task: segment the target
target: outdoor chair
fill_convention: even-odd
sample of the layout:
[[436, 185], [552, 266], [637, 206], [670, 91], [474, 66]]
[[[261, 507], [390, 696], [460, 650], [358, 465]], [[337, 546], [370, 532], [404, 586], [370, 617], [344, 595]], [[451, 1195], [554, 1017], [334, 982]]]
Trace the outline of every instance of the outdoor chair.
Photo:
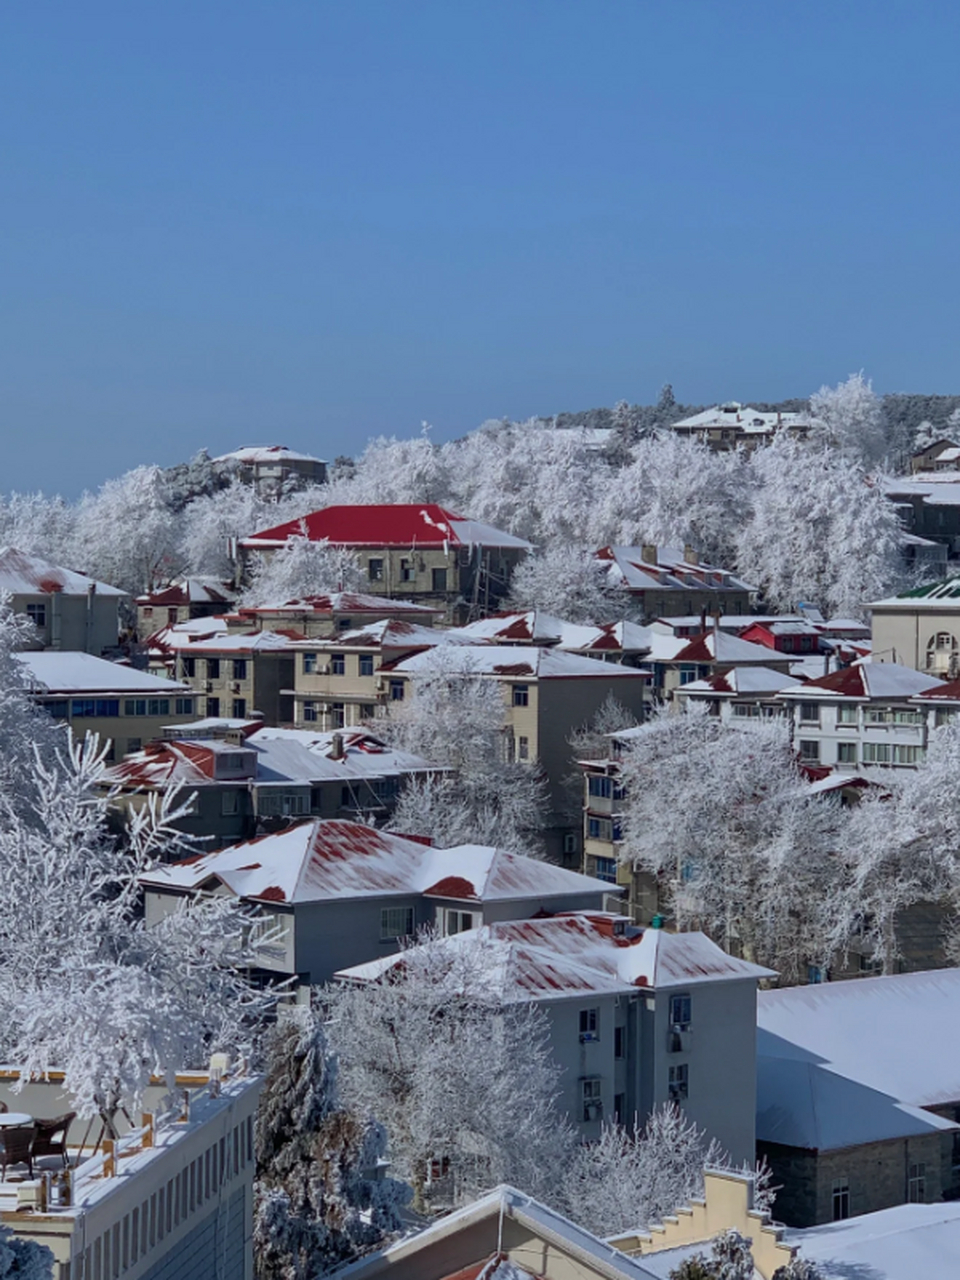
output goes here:
[[8, 1165], [26, 1164], [29, 1178], [33, 1179], [33, 1150], [36, 1134], [36, 1125], [30, 1125], [5, 1128], [0, 1132], [0, 1167], [3, 1180], [6, 1180]]
[[4, 1114], [9, 1112], [8, 1104], [0, 1099], [0, 1114]]
[[69, 1163], [66, 1143], [68, 1130], [77, 1113], [69, 1112], [50, 1119], [37, 1119], [35, 1123], [36, 1135], [32, 1151], [33, 1158], [52, 1155], [61, 1157], [65, 1168]]

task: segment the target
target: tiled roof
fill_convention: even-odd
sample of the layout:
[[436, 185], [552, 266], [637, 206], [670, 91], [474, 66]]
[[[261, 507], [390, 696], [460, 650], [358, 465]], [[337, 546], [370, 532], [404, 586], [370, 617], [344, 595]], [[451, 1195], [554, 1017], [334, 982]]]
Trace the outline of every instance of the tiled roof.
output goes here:
[[258, 533], [243, 541], [244, 548], [281, 545], [293, 537], [304, 536], [313, 541], [327, 540], [336, 545], [366, 547], [429, 548], [482, 546], [530, 550], [530, 543], [481, 522], [463, 518], [436, 504], [368, 505], [344, 505], [330, 506]]

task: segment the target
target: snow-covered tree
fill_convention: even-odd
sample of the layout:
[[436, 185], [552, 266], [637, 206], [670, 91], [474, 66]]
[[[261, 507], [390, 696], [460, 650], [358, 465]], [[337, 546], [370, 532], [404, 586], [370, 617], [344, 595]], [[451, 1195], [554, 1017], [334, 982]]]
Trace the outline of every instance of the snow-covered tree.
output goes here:
[[944, 437], [944, 429], [937, 428], [933, 423], [925, 419], [919, 423], [916, 429], [913, 441], [912, 449], [914, 453], [920, 452], [928, 448]]
[[76, 517], [76, 509], [66, 504], [60, 496], [48, 497], [39, 492], [30, 494], [12, 493], [6, 499], [0, 494], [0, 547], [11, 546], [29, 554], [38, 554], [57, 564], [74, 567], [76, 555], [73, 539]]
[[602, 623], [623, 615], [630, 606], [629, 596], [608, 585], [606, 574], [607, 565], [596, 558], [595, 548], [557, 543], [552, 543], [528, 557], [515, 569], [511, 582], [510, 607], [521, 610], [540, 609], [549, 614], [574, 623]]
[[183, 530], [180, 552], [185, 571], [190, 574], [206, 575], [225, 580], [233, 577], [236, 567], [231, 551], [231, 540], [250, 536], [259, 529], [269, 527], [276, 523], [276, 510], [260, 497], [255, 487], [237, 481], [227, 487], [193, 499], [184, 508], [182, 524]]
[[155, 466], [141, 466], [116, 479], [107, 481], [95, 495], [85, 494], [77, 509], [76, 530], [77, 552], [83, 571], [98, 579], [135, 594], [154, 590], [179, 570], [180, 521], [171, 504], [169, 488], [162, 469]]
[[339, 591], [358, 591], [363, 583], [359, 561], [354, 553], [325, 539], [313, 541], [304, 535], [290, 539], [284, 546], [267, 555], [256, 557], [250, 569], [250, 583], [240, 602], [245, 607], [278, 604], [307, 596]]
[[751, 1249], [751, 1240], [742, 1236], [735, 1230], [731, 1229], [721, 1233], [712, 1240], [709, 1255], [698, 1253], [685, 1260], [670, 1272], [670, 1280], [752, 1280], [756, 1274]]
[[834, 387], [823, 386], [810, 398], [810, 407], [815, 426], [811, 434], [830, 446], [839, 450], [849, 459], [868, 467], [874, 467], [882, 463], [890, 451], [891, 443], [887, 436], [881, 401], [872, 388], [872, 383], [859, 371]]
[[810, 795], [796, 763], [787, 726], [770, 720], [747, 726], [729, 725], [693, 706], [683, 712], [663, 711], [635, 730], [622, 757], [624, 859], [658, 877], [661, 898], [670, 904], [680, 928], [701, 928], [727, 950], [784, 971], [784, 980], [799, 979], [808, 963], [824, 963], [829, 951], [829, 918], [821, 906], [837, 888], [842, 870], [833, 854], [840, 811]]
[[750, 519], [740, 525], [736, 561], [742, 576], [760, 587], [768, 606], [792, 612], [800, 601], [815, 604], [827, 615], [862, 616], [865, 604], [898, 589], [903, 575], [900, 547], [901, 529], [896, 510], [877, 483], [869, 479], [854, 463], [843, 460], [835, 452], [805, 445], [781, 434], [770, 446], [756, 452], [750, 465], [756, 478]]
[[377, 723], [378, 732], [399, 748], [453, 769], [449, 776], [408, 783], [389, 824], [393, 830], [431, 837], [444, 848], [463, 843], [489, 844], [536, 856], [541, 850], [541, 835], [546, 813], [545, 785], [534, 764], [513, 761], [505, 733], [505, 707], [499, 682], [485, 678], [462, 648], [449, 644], [432, 650], [430, 667], [416, 676], [410, 699], [391, 704], [389, 717]]
[[497, 982], [497, 957], [494, 946], [462, 934], [468, 945], [431, 939], [412, 947], [374, 983], [324, 988], [323, 997], [331, 1046], [339, 1055], [341, 1097], [354, 1112], [375, 1115], [387, 1130], [394, 1169], [414, 1187], [416, 1205], [465, 1203], [490, 1186], [506, 1181], [535, 1196], [552, 1198], [574, 1143], [570, 1128], [558, 1113], [555, 1104], [559, 1071], [550, 1057], [546, 1016], [529, 1000], [505, 1003]]
[[817, 1263], [803, 1257], [798, 1254], [790, 1262], [774, 1271], [773, 1280], [827, 1280], [826, 1276]]
[[271, 1037], [257, 1119], [254, 1242], [255, 1270], [259, 1280], [312, 1280], [361, 1253], [380, 1246], [385, 1237], [401, 1229], [399, 1212], [410, 1191], [393, 1178], [376, 1178], [377, 1165], [384, 1157], [387, 1136], [380, 1125], [341, 1108], [337, 1094], [337, 1064], [328, 1049], [319, 1016], [302, 1006], [287, 1011]]
[[55, 1260], [53, 1253], [48, 1247], [35, 1241], [22, 1239], [15, 1235], [11, 1228], [5, 1225], [0, 1225], [0, 1279], [5, 1280], [53, 1280]]

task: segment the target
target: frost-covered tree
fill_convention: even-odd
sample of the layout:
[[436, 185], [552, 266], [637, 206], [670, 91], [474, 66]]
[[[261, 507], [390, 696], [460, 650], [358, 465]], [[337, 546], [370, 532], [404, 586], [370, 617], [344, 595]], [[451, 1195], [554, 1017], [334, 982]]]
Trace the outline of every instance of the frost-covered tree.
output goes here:
[[546, 787], [535, 765], [514, 760], [505, 733], [505, 707], [499, 682], [485, 678], [465, 651], [451, 645], [432, 650], [430, 667], [416, 675], [410, 699], [391, 704], [389, 717], [377, 723], [378, 732], [397, 747], [452, 769], [451, 775], [408, 783], [391, 818], [391, 830], [430, 837], [443, 848], [467, 842], [494, 845], [534, 856], [541, 852], [541, 834], [546, 818]]
[[135, 594], [150, 591], [166, 582], [179, 568], [180, 521], [172, 506], [169, 488], [162, 469], [155, 466], [141, 466], [116, 479], [107, 481], [96, 494], [85, 494], [78, 506], [75, 531], [77, 551], [83, 571], [98, 579]]
[[60, 496], [48, 497], [38, 492], [29, 494], [13, 493], [6, 498], [0, 495], [0, 547], [11, 546], [29, 554], [40, 555], [58, 564], [73, 568], [76, 556], [73, 540], [76, 517], [76, 509], [66, 504]]
[[363, 580], [359, 562], [354, 553], [325, 539], [313, 541], [306, 536], [290, 538], [284, 546], [267, 555], [256, 557], [250, 569], [250, 583], [240, 602], [245, 607], [278, 604], [304, 597], [332, 592], [360, 590]]
[[522, 610], [539, 609], [558, 618], [575, 623], [602, 623], [621, 616], [629, 607], [629, 596], [608, 585], [605, 564], [597, 559], [595, 548], [578, 545], [552, 543], [528, 557], [515, 569], [511, 582], [510, 607]]
[[787, 726], [775, 721], [746, 726], [729, 725], [693, 706], [681, 713], [664, 710], [634, 731], [623, 753], [623, 858], [657, 877], [662, 899], [670, 904], [679, 928], [701, 928], [726, 950], [781, 970], [785, 980], [799, 980], [808, 963], [823, 963], [829, 952], [829, 917], [821, 905], [838, 889], [842, 871], [834, 854], [840, 810], [811, 796], [796, 764]]
[[233, 577], [236, 566], [231, 550], [231, 541], [252, 535], [259, 529], [276, 524], [276, 511], [261, 497], [253, 486], [235, 482], [227, 487], [193, 499], [185, 507], [182, 521], [183, 529], [180, 552], [185, 571], [190, 574], [206, 575], [226, 580]]
[[790, 1262], [774, 1271], [773, 1280], [828, 1280], [819, 1265], [814, 1262], [797, 1255]]
[[10, 1227], [3, 1224], [0, 1228], [0, 1279], [5, 1280], [53, 1280], [55, 1260], [51, 1249], [35, 1241], [22, 1239], [15, 1235]]
[[394, 1169], [414, 1188], [415, 1205], [465, 1203], [490, 1186], [506, 1181], [537, 1197], [552, 1199], [573, 1145], [571, 1129], [555, 1108], [559, 1071], [549, 1054], [547, 1017], [529, 1000], [506, 1002], [497, 980], [497, 956], [494, 946], [462, 934], [468, 945], [430, 939], [405, 951], [401, 961], [386, 970], [379, 980], [364, 984], [326, 987], [322, 994], [331, 1046], [339, 1056], [341, 1096], [348, 1107], [361, 1114], [372, 1114], [386, 1127]]
[[752, 1280], [756, 1274], [751, 1249], [751, 1240], [732, 1229], [721, 1233], [712, 1240], [709, 1255], [698, 1253], [687, 1259], [670, 1272], [670, 1280]]
[[736, 562], [742, 575], [760, 588], [768, 606], [792, 612], [800, 601], [821, 607], [826, 615], [863, 616], [865, 603], [897, 590], [904, 576], [900, 552], [901, 530], [897, 511], [878, 486], [853, 463], [843, 460], [833, 451], [811, 447], [781, 435], [770, 446], [756, 452], [751, 463], [756, 480], [750, 518], [740, 526]]
[[385, 1157], [386, 1135], [380, 1124], [342, 1108], [337, 1095], [337, 1061], [327, 1050], [326, 1037], [317, 1014], [298, 1006], [285, 1014], [271, 1037], [257, 1119], [254, 1242], [255, 1271], [259, 1280], [311, 1280], [362, 1253], [380, 1246], [385, 1237], [401, 1229], [399, 1212], [410, 1191], [393, 1178], [376, 1178], [377, 1163]]
[[868, 467], [875, 467], [886, 459], [892, 443], [888, 438], [880, 399], [873, 391], [871, 382], [859, 371], [834, 387], [823, 386], [811, 397], [810, 407], [815, 426], [811, 434], [826, 444], [837, 449], [849, 459]]
[[917, 426], [913, 440], [912, 451], [918, 453], [928, 448], [944, 437], [944, 430], [937, 428], [930, 420], [925, 419]]

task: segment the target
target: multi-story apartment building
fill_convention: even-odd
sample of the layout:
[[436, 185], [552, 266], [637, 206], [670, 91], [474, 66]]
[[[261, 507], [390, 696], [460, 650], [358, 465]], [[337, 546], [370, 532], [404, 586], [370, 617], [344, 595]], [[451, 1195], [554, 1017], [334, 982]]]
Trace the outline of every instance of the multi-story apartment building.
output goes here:
[[[124, 1131], [113, 1147], [95, 1152], [86, 1137], [89, 1122], [74, 1118], [65, 1139], [72, 1174], [66, 1203], [59, 1193], [43, 1204], [38, 1176], [44, 1163], [59, 1181], [63, 1166], [60, 1156], [40, 1158], [31, 1181], [22, 1165], [0, 1183], [0, 1210], [4, 1226], [22, 1238], [47, 1246], [54, 1254], [53, 1280], [253, 1280], [252, 1244], [255, 1116], [260, 1087], [259, 1078], [242, 1076], [213, 1081], [205, 1074], [177, 1076], [177, 1097], [170, 1097], [165, 1085], [148, 1088], [143, 1114]], [[0, 1098], [7, 1113], [20, 1113], [25, 1119], [54, 1118], [71, 1105], [57, 1071], [24, 1084], [15, 1070], [0, 1071]]]
[[756, 589], [727, 570], [701, 562], [695, 548], [688, 546], [682, 548], [645, 544], [637, 547], [607, 546], [598, 551], [598, 559], [607, 566], [607, 578], [610, 586], [624, 590], [642, 613], [642, 621], [649, 623], [657, 618], [701, 612], [742, 614], [749, 613], [750, 600]]
[[[484, 946], [486, 967], [498, 984], [494, 994], [505, 1002], [535, 1000], [549, 1017], [552, 1056], [562, 1068], [560, 1104], [586, 1140], [599, 1138], [603, 1121], [644, 1122], [656, 1105], [674, 1101], [688, 1118], [716, 1138], [735, 1161], [753, 1161], [755, 1152], [757, 986], [760, 979], [776, 976], [770, 970], [727, 955], [701, 932], [673, 933], [657, 928], [639, 929], [619, 915], [575, 912], [485, 926], [450, 938], [443, 945], [453, 947]], [[402, 957], [394, 955], [341, 971], [337, 977], [352, 981], [379, 981]]]
[[197, 696], [199, 714], [208, 718], [226, 717], [241, 720], [258, 711], [268, 725], [290, 724], [292, 720], [292, 692], [294, 680], [294, 646], [299, 636], [270, 631], [241, 634], [219, 633], [178, 646], [175, 650], [175, 670], [178, 677], [188, 683]]
[[227, 583], [208, 577], [183, 578], [162, 590], [140, 596], [136, 598], [138, 635], [144, 641], [161, 629], [197, 619], [223, 614], [233, 607], [234, 593]]
[[0, 593], [6, 594], [14, 612], [26, 615], [34, 625], [36, 647], [54, 650], [83, 651], [97, 656], [117, 646], [121, 628], [120, 606], [130, 598], [125, 592], [75, 572], [62, 568], [39, 556], [25, 553], [10, 547], [0, 548]]
[[873, 653], [887, 661], [901, 663], [942, 679], [953, 679], [960, 675], [960, 576], [917, 588], [870, 604], [873, 645]]
[[443, 607], [451, 620], [465, 621], [496, 609], [508, 590], [513, 567], [532, 549], [530, 543], [478, 521], [463, 518], [434, 503], [415, 504], [331, 506], [258, 533], [239, 543], [244, 556], [270, 554], [293, 538], [304, 537], [350, 549], [358, 555], [368, 592]]
[[458, 646], [454, 664], [436, 646], [381, 669], [385, 684], [383, 696], [395, 704], [416, 696], [417, 677], [441, 669], [454, 679], [458, 672], [498, 682], [505, 706], [504, 749], [508, 758], [538, 766], [547, 780], [551, 815], [547, 836], [550, 853], [572, 865], [581, 865], [581, 799], [570, 779], [570, 738], [590, 723], [609, 698], [618, 702], [640, 722], [644, 715], [647, 674], [635, 668], [537, 646]]
[[710, 714], [718, 716], [724, 721], [735, 723], [788, 714], [788, 710], [779, 696], [782, 691], [800, 687], [802, 681], [764, 666], [751, 667], [735, 667], [717, 675], [680, 686], [676, 691], [677, 700], [682, 706], [688, 701], [706, 706]]
[[263, 497], [274, 497], [292, 481], [299, 485], [322, 484], [326, 482], [326, 461], [290, 449], [284, 445], [245, 446], [213, 460], [215, 467], [234, 472], [240, 480], [255, 487]]
[[97, 734], [103, 743], [110, 742], [109, 758], [119, 760], [161, 735], [166, 725], [193, 720], [196, 712], [196, 698], [188, 684], [163, 678], [81, 652], [25, 651], [15, 655], [31, 676], [35, 701], [55, 719], [68, 723], [75, 740], [82, 741], [87, 734]]

